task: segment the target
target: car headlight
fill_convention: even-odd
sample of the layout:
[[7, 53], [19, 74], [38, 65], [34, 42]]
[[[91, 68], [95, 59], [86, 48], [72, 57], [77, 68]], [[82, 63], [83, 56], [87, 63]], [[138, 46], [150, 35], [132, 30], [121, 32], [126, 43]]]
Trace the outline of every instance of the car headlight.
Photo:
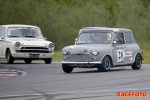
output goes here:
[[16, 49], [20, 47], [21, 45], [21, 43], [20, 42], [16, 42], [14, 46], [15, 46]]
[[52, 49], [55, 47], [54, 43], [51, 43], [47, 46]]
[[65, 55], [69, 54], [69, 50], [67, 49], [63, 49], [62, 52], [63, 55]]
[[93, 50], [92, 49], [91, 54], [95, 56], [99, 54], [98, 50]]

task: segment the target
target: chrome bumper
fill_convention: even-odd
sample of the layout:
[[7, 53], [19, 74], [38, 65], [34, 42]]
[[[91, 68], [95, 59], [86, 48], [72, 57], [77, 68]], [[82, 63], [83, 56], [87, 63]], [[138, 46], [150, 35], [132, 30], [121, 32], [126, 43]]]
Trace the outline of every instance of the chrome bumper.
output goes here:
[[101, 64], [103, 62], [67, 62], [63, 61], [60, 63], [65, 64]]

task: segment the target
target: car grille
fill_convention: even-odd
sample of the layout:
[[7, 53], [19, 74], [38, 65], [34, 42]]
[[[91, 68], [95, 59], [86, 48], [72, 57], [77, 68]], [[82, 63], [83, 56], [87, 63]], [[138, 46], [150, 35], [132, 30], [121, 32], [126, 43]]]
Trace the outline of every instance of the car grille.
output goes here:
[[40, 53], [49, 53], [49, 49], [46, 47], [21, 47], [20, 51], [18, 52], [27, 52]]
[[68, 61], [73, 62], [92, 62], [93, 60], [92, 56], [89, 54], [72, 54], [68, 55]]

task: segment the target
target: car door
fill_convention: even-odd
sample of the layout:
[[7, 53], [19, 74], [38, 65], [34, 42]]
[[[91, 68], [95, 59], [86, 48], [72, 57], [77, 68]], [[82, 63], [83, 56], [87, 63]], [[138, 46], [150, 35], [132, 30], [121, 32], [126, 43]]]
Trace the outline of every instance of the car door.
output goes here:
[[135, 56], [137, 52], [135, 51], [137, 51], [137, 47], [135, 39], [133, 34], [130, 30], [129, 32], [125, 32], [125, 38], [126, 46], [126, 50], [127, 50], [124, 55], [125, 55], [126, 60], [128, 64], [131, 63], [133, 63], [134, 59]]
[[120, 32], [118, 32], [114, 34], [114, 38], [116, 39], [114, 39], [116, 43], [114, 44], [113, 57], [113, 61], [114, 65], [123, 65], [127, 63], [127, 57], [126, 59], [125, 54], [127, 51], [127, 47], [125, 43], [124, 33]]

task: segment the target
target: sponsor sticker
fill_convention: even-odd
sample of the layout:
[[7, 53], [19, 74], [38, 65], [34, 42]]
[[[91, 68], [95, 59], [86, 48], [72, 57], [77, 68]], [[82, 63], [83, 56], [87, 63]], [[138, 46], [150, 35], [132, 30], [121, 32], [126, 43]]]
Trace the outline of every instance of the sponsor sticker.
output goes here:
[[132, 51], [129, 51], [124, 53], [125, 57], [133, 56], [132, 55]]

